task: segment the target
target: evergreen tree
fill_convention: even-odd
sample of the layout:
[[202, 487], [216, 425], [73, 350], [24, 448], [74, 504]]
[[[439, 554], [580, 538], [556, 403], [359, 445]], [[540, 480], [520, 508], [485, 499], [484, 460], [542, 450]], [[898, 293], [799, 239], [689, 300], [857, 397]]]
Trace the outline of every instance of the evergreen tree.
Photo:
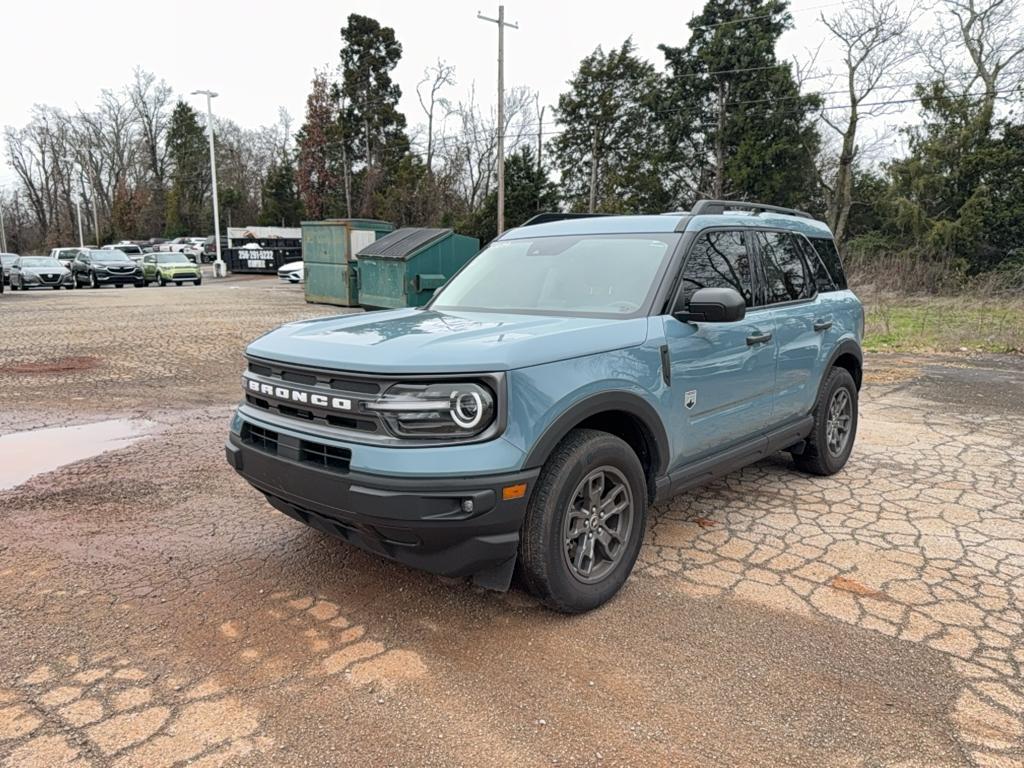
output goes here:
[[815, 161], [820, 140], [811, 119], [821, 100], [815, 95], [802, 95], [788, 63], [780, 63], [775, 52], [779, 37], [793, 25], [786, 0], [708, 0], [701, 14], [688, 23], [692, 33], [686, 47], [661, 46], [668, 67], [668, 102], [663, 110], [669, 145], [676, 150], [675, 167], [690, 168], [691, 198], [704, 197], [753, 200], [780, 205], [803, 207], [813, 201], [816, 182]]
[[409, 144], [405, 133], [406, 119], [397, 107], [402, 90], [391, 78], [391, 72], [401, 58], [402, 48], [391, 27], [383, 27], [375, 19], [351, 13], [341, 31], [343, 46], [340, 53], [342, 72], [340, 95], [345, 105], [343, 112], [343, 133], [349, 164], [362, 163], [362, 170], [354, 177], [357, 187], [360, 215], [373, 215], [376, 191], [382, 188], [408, 150]]
[[289, 158], [284, 158], [270, 168], [263, 184], [261, 197], [262, 205], [259, 221], [260, 225], [295, 227], [299, 225], [303, 217], [303, 209], [295, 181], [295, 170]]
[[191, 235], [208, 229], [204, 224], [204, 202], [211, 189], [208, 141], [195, 109], [180, 100], [173, 110], [167, 136], [167, 154], [170, 167], [171, 188], [167, 198], [166, 231], [167, 236]]
[[574, 211], [633, 212], [661, 212], [671, 204], [671, 181], [666, 174], [664, 144], [657, 113], [657, 101], [662, 82], [651, 64], [637, 57], [632, 39], [627, 39], [621, 46], [606, 53], [599, 47], [582, 61], [570, 84], [570, 90], [559, 97], [556, 113], [560, 131], [551, 142], [556, 164], [561, 174], [562, 195], [569, 208]]
[[1024, 218], [1024, 124], [1006, 119], [992, 120], [982, 99], [952, 94], [938, 83], [920, 91], [924, 113], [923, 124], [909, 130], [910, 155], [888, 165], [891, 186], [882, 213], [887, 244], [897, 243], [906, 248], [922, 250], [927, 256], [958, 260], [972, 272], [984, 271], [1024, 257], [1024, 238], [1020, 233], [1020, 223]]

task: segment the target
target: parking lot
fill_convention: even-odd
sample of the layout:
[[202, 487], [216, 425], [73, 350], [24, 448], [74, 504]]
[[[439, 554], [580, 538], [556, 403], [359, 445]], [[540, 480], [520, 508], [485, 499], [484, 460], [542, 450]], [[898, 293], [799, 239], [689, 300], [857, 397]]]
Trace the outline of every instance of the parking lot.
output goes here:
[[[43, 434], [54, 462], [108, 439], [119, 449], [63, 466], [0, 493], [0, 766], [352, 765], [357, 766], [755, 766], [1024, 766], [1024, 402], [1024, 359], [1011, 357], [957, 358], [869, 356], [857, 447], [847, 468], [833, 479], [795, 474], [782, 454], [654, 509], [638, 567], [618, 598], [591, 614], [571, 618], [542, 610], [520, 588], [503, 595], [405, 569], [323, 536], [272, 509], [224, 463], [223, 446], [247, 341], [284, 322], [333, 311], [304, 303], [301, 289], [269, 278], [237, 278], [188, 287], [4, 294], [0, 306], [0, 434], [128, 419], [116, 439], [97, 427]], [[17, 466], [15, 443], [0, 443], [0, 456]]]

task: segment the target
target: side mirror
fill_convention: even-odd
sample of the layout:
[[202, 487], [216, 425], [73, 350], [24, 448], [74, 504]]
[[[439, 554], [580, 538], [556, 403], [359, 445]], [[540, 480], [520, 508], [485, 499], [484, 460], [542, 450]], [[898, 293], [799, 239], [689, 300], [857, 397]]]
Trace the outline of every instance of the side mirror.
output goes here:
[[688, 306], [685, 311], [674, 312], [673, 316], [677, 319], [684, 322], [712, 322], [719, 323], [741, 321], [745, 316], [746, 306], [744, 298], [733, 288], [716, 287], [698, 289], [691, 297]]

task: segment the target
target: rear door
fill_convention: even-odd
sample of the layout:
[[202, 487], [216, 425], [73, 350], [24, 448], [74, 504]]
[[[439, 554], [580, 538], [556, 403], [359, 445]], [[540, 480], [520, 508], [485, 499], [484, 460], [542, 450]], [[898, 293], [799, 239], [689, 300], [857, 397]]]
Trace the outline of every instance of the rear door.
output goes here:
[[775, 231], [759, 231], [756, 238], [763, 288], [763, 304], [771, 313], [778, 348], [775, 381], [774, 405], [771, 417], [772, 426], [782, 424], [811, 412], [817, 388], [823, 339], [828, 319], [820, 317], [823, 309], [819, 301], [814, 274], [805, 258], [802, 236], [791, 232]]
[[[665, 317], [665, 331], [671, 367], [672, 413], [674, 433], [681, 447], [672, 468], [728, 447], [762, 431], [771, 416], [776, 361], [771, 312], [752, 312], [743, 320], [731, 323], [707, 323], [681, 322], [670, 315]], [[711, 230], [698, 235], [684, 260], [679, 288], [673, 307], [683, 311], [695, 290], [706, 287], [732, 287], [745, 297], [748, 308], [754, 309], [753, 271], [751, 250], [753, 231]]]

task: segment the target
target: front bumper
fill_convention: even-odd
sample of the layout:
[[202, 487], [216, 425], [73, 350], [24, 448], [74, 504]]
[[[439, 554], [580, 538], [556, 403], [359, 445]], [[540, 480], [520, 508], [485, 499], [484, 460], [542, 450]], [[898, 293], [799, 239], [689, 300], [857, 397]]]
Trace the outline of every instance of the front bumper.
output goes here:
[[[260, 438], [253, 442], [242, 434], [231, 432], [226, 447], [227, 462], [278, 510], [316, 529], [342, 539], [358, 547], [412, 567], [447, 576], [469, 577], [486, 588], [507, 590], [518, 551], [519, 533], [539, 470], [486, 476], [422, 478], [395, 478], [321, 466], [309, 459], [319, 457], [307, 441], [278, 432], [273, 445]], [[525, 482], [527, 491], [520, 499], [502, 500], [503, 488]], [[395, 448], [400, 451], [429, 449]]]
[[144, 278], [141, 274], [131, 273], [109, 273], [95, 272], [97, 282], [101, 284], [133, 284], [142, 282]]

